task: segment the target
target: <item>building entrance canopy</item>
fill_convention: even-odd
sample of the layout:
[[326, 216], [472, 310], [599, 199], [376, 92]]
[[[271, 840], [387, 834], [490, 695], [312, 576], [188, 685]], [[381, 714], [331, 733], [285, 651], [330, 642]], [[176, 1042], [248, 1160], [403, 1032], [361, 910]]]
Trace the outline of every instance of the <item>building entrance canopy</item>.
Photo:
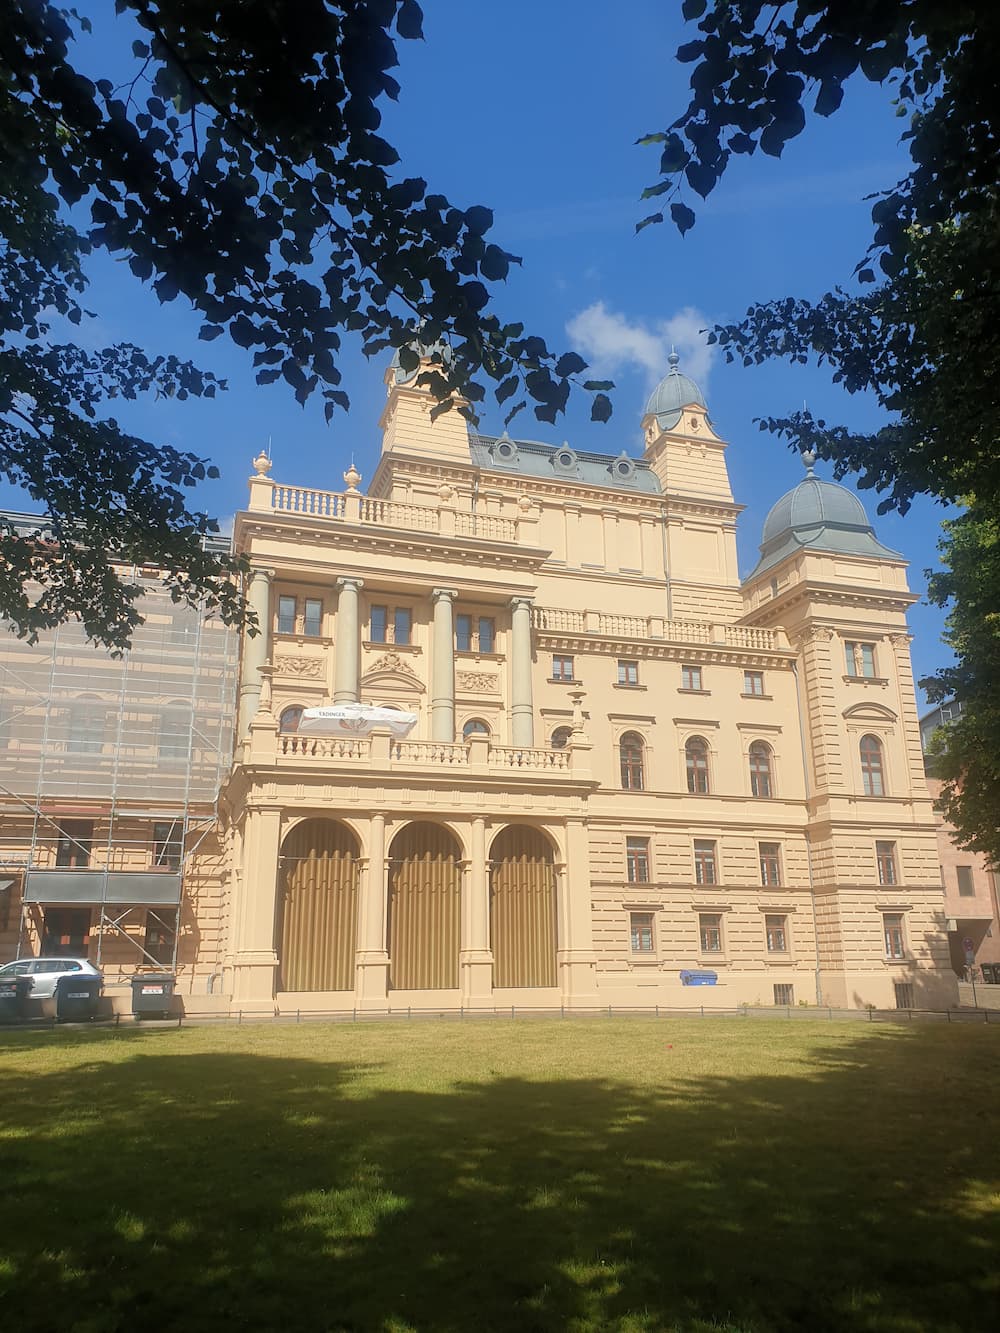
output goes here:
[[386, 729], [396, 736], [404, 737], [410, 733], [418, 719], [417, 714], [395, 709], [351, 703], [347, 703], [304, 709], [298, 727], [299, 733], [319, 735], [367, 734], [376, 729]]

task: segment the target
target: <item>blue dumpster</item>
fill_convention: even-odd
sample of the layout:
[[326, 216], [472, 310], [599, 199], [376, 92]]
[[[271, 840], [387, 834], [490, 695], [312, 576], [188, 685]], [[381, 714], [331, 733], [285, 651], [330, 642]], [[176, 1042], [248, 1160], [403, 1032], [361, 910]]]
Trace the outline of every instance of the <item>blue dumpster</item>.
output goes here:
[[711, 970], [690, 970], [686, 969], [680, 971], [680, 978], [683, 986], [713, 986], [717, 984], [718, 974]]

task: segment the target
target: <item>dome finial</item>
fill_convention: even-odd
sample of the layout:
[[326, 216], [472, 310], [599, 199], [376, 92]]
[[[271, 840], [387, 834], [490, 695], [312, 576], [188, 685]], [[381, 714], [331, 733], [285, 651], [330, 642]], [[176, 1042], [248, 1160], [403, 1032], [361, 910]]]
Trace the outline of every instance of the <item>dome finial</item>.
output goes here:
[[673, 344], [671, 347], [671, 351], [668, 357], [668, 363], [670, 367], [670, 373], [678, 373], [679, 359], [680, 359]]
[[814, 476], [814, 468], [817, 458], [815, 452], [811, 450], [806, 450], [801, 453], [801, 459], [806, 468], [806, 474], [807, 478]]

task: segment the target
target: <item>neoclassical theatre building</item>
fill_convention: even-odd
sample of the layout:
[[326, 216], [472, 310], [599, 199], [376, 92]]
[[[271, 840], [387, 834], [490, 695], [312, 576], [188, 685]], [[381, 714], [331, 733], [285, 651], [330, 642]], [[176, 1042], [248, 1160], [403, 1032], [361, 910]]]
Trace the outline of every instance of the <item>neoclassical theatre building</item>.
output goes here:
[[[431, 419], [429, 395], [396, 367], [388, 372], [381, 458], [365, 492], [352, 465], [339, 492], [283, 481], [284, 459], [258, 458], [234, 539], [251, 563], [250, 597], [264, 632], [242, 644], [234, 765], [221, 791], [229, 885], [206, 909], [223, 916], [223, 929], [199, 930], [196, 910], [182, 907], [178, 960], [195, 996], [210, 972], [216, 997], [240, 1010], [550, 1007], [817, 1004], [888, 1007], [955, 1003], [931, 805], [924, 774], [905, 613], [912, 602], [903, 558], [879, 542], [857, 498], [812, 471], [769, 512], [756, 568], [741, 583], [725, 444], [714, 431], [702, 393], [673, 361], [642, 416], [641, 458], [474, 434], [456, 411]], [[302, 709], [350, 700], [418, 714], [412, 734], [318, 735], [298, 731]], [[718, 984], [687, 988], [681, 973], [712, 971]], [[218, 956], [199, 956], [197, 935], [221, 942]]]

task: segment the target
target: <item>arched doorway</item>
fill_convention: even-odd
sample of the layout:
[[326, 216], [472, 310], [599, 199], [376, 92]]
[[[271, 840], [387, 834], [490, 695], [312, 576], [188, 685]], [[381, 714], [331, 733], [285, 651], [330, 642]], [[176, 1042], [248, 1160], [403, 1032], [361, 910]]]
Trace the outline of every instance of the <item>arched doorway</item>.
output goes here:
[[359, 844], [353, 832], [339, 821], [315, 817], [298, 824], [285, 839], [281, 851], [282, 895], [280, 971], [282, 991], [353, 991], [355, 983], [355, 956], [357, 931]]
[[536, 829], [521, 825], [511, 825], [501, 831], [492, 844], [490, 897], [491, 943], [494, 956], [494, 987], [554, 987], [557, 983], [556, 954], [556, 905], [554, 887], [554, 861], [551, 843]]
[[455, 989], [459, 986], [459, 963], [461, 896], [461, 849], [451, 831], [429, 822], [417, 822], [404, 827], [390, 845], [388, 944], [390, 959], [389, 984], [393, 990]]

